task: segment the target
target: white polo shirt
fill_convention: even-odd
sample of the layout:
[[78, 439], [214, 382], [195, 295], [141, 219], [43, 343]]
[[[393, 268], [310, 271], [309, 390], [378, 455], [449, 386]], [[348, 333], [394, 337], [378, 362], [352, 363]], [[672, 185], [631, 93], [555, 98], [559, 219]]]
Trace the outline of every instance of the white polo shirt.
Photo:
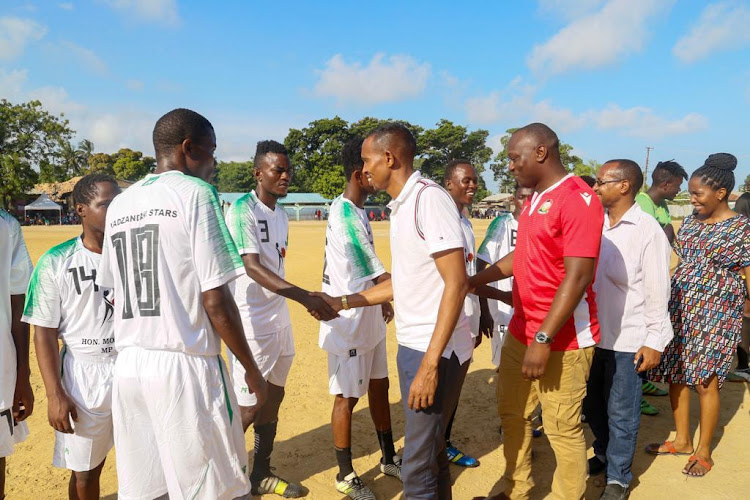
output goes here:
[[[476, 257], [477, 259], [475, 237], [471, 221], [461, 213], [461, 223], [464, 235], [465, 243], [464, 252], [467, 274], [470, 277], [476, 275]], [[464, 311], [469, 321], [469, 326], [471, 335], [474, 339], [479, 335], [480, 313], [480, 306], [479, 297], [474, 294], [467, 294], [464, 305]]]
[[[402, 346], [422, 352], [426, 352], [436, 325], [439, 307], [444, 289], [444, 283], [436, 267], [433, 255], [449, 249], [465, 249], [465, 242], [460, 215], [455, 203], [447, 192], [437, 184], [423, 177], [419, 171], [415, 171], [407, 181], [398, 197], [390, 202], [391, 215], [390, 236], [392, 260], [392, 282], [394, 295], [397, 341]], [[462, 364], [472, 357], [473, 346], [468, 319], [462, 309], [456, 326], [442, 356], [449, 359], [454, 352]]]
[[598, 347], [619, 352], [636, 352], [643, 345], [662, 352], [674, 336], [668, 310], [668, 303], [670, 295], [670, 276], [669, 267], [671, 251], [668, 241], [659, 223], [635, 203], [614, 226], [610, 227], [609, 217], [605, 215], [598, 266], [594, 283], [601, 337]]

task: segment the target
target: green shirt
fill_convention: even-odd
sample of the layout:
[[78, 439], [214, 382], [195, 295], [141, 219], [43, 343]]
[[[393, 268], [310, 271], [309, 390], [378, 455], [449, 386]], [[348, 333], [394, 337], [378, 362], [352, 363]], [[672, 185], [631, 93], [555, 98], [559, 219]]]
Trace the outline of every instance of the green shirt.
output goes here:
[[671, 223], [671, 218], [666, 201], [662, 201], [659, 205], [655, 204], [651, 197], [645, 192], [641, 192], [636, 195], [635, 200], [643, 211], [652, 216], [658, 221], [663, 228]]

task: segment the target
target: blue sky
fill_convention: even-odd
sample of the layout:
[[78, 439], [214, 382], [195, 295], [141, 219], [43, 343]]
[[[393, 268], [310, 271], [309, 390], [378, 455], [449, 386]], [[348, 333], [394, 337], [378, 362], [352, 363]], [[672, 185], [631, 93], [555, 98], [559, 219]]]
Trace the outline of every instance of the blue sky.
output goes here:
[[150, 133], [157, 117], [175, 107], [189, 107], [207, 116], [216, 127], [220, 160], [242, 160], [251, 157], [258, 139], [283, 139], [289, 127], [301, 128], [314, 119], [338, 115], [352, 122], [364, 116], [404, 119], [430, 128], [442, 117], [470, 127], [490, 130], [490, 145], [496, 148], [506, 129], [539, 120], [548, 124], [585, 159], [631, 158], [644, 166], [646, 145], [653, 147], [651, 162], [675, 158], [690, 171], [700, 166], [708, 154], [725, 150], [739, 158], [738, 182], [750, 173], [750, 142], [746, 137], [750, 107], [750, 5], [748, 1], [572, 0], [543, 0], [523, 2], [391, 2], [281, 2], [170, 0], [4, 0], [0, 9], [0, 96], [16, 102], [38, 97], [52, 112], [64, 112], [80, 138], [91, 138], [98, 152], [130, 147], [151, 154]]

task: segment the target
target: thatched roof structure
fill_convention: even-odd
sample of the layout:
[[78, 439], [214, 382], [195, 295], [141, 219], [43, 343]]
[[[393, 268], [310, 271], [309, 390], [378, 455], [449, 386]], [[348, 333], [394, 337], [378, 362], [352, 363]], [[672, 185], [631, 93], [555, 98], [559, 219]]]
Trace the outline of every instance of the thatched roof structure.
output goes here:
[[[77, 176], [63, 182], [51, 183], [38, 183], [26, 194], [35, 195], [47, 194], [53, 201], [60, 202], [69, 194], [72, 193], [74, 186], [83, 176]], [[133, 181], [121, 180], [116, 180], [121, 189], [126, 189], [134, 183]]]

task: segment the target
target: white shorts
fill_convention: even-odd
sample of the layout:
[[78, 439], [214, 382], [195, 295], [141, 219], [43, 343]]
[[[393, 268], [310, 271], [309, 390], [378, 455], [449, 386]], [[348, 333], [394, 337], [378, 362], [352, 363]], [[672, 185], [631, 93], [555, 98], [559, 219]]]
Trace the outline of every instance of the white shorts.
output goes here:
[[361, 398], [367, 393], [371, 379], [382, 379], [388, 377], [386, 343], [384, 339], [368, 352], [353, 352], [352, 355], [342, 356], [328, 353], [329, 385], [329, 392], [333, 395], [341, 395], [346, 398]]
[[[262, 337], [247, 340], [257, 366], [266, 381], [280, 387], [285, 387], [295, 353], [294, 342], [291, 326], [287, 326], [278, 332]], [[246, 371], [229, 350], [227, 352], [234, 392], [240, 406], [247, 407], [255, 406], [257, 402], [255, 395], [250, 393], [245, 380]]]
[[501, 356], [501, 352], [504, 341], [507, 334], [507, 326], [501, 325], [496, 324], [494, 330], [493, 336], [491, 339], [491, 348], [492, 356], [491, 360], [492, 364], [498, 367], [500, 366]]
[[78, 422], [72, 422], [74, 433], [68, 434], [55, 431], [55, 443], [53, 459], [53, 466], [81, 472], [92, 470], [102, 463], [114, 445], [113, 429], [111, 408], [112, 404], [112, 379], [116, 357], [102, 358], [75, 358], [67, 348], [63, 348], [61, 355], [62, 377], [63, 386], [76, 405]]
[[119, 353], [115, 364], [113, 385], [112, 408], [119, 492], [117, 498], [151, 500], [168, 493], [171, 499], [191, 498], [228, 500], [246, 495], [251, 488], [247, 474], [247, 456], [239, 409], [228, 384], [226, 368], [220, 356], [199, 356], [178, 352], [141, 349], [137, 347], [128, 347]]
[[15, 445], [24, 441], [27, 437], [29, 433], [28, 427], [26, 421], [17, 422], [13, 419], [12, 408], [0, 409], [0, 459], [9, 456], [13, 453]]

